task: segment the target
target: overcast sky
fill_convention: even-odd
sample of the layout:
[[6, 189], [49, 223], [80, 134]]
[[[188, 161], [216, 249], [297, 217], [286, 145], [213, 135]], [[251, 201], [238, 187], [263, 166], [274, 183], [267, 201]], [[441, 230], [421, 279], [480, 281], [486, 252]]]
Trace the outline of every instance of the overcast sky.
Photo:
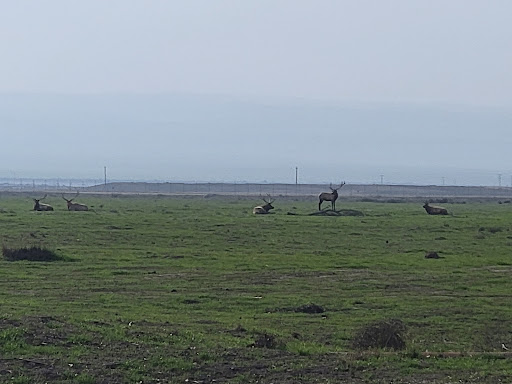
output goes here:
[[[477, 108], [496, 108], [507, 113], [512, 110], [512, 22], [512, 2], [508, 0], [436, 0], [422, 1], [400, 0], [221, 0], [185, 1], [163, 0], [43, 0], [0, 1], [0, 94], [25, 93], [97, 94], [110, 93], [221, 95], [241, 99], [281, 103], [293, 100], [329, 103], [333, 105], [386, 104], [438, 105]], [[1, 158], [0, 172], [34, 177], [22, 165], [6, 164], [10, 159]], [[504, 156], [502, 163], [489, 164], [486, 172], [510, 172]], [[2, 141], [5, 145], [16, 132], [3, 123]], [[68, 127], [73, 134], [85, 134], [82, 128]], [[414, 167], [414, 158], [397, 160]], [[148, 169], [148, 177], [162, 177], [162, 172], [151, 173]], [[218, 177], [237, 177], [225, 170]], [[447, 158], [445, 167], [458, 166], [459, 160], [452, 164]], [[295, 168], [293, 162], [286, 159], [289, 169]], [[258, 167], [247, 159], [246, 167]], [[423, 132], [416, 132], [418, 138], [425, 137]], [[275, 158], [274, 164], [285, 167]], [[380, 167], [375, 176], [386, 170]], [[127, 171], [123, 170], [120, 175], [128, 177]], [[109, 134], [120, 134], [114, 128]]]

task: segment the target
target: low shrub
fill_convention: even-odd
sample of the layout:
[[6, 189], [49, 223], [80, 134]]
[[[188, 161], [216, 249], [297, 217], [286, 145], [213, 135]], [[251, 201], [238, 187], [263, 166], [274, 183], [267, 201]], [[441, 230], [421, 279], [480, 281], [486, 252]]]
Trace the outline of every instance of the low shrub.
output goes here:
[[59, 261], [64, 259], [50, 250], [35, 246], [14, 249], [3, 246], [2, 251], [4, 258], [8, 261], [19, 261], [23, 260], [32, 261], [40, 261], [44, 262]]

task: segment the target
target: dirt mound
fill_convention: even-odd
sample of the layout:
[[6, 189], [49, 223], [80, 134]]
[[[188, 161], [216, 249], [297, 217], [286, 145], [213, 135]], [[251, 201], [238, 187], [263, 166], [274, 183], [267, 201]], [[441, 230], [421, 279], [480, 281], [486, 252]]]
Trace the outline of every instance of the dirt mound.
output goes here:
[[330, 210], [325, 210], [314, 212], [309, 214], [309, 216], [332, 216], [336, 217], [345, 216], [364, 216], [363, 212], [356, 210], [347, 209], [343, 209], [341, 210], [336, 210], [338, 211]]

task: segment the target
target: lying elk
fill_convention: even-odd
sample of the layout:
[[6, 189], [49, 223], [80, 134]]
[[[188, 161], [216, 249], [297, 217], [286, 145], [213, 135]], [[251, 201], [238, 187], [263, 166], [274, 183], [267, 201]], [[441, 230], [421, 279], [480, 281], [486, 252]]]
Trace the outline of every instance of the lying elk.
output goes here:
[[433, 206], [429, 205], [429, 202], [426, 202], [423, 206], [423, 207], [429, 215], [448, 215], [448, 211], [445, 208], [437, 206]]
[[266, 198], [262, 198], [263, 200], [266, 204], [261, 206], [257, 206], [253, 208], [253, 214], [265, 214], [269, 213], [270, 210], [275, 208], [272, 205], [272, 203], [276, 200], [271, 199], [269, 194], [268, 196], [268, 202]]
[[71, 199], [66, 199], [64, 196], [64, 194], [62, 194], [62, 198], [67, 202], [67, 205], [68, 211], [87, 211], [89, 210], [87, 205], [82, 204], [78, 203], [74, 203], [73, 201], [79, 194], [79, 192], [77, 192], [77, 194]]
[[330, 201], [331, 202], [331, 206], [333, 211], [335, 210], [335, 203], [338, 197], [338, 190], [345, 185], [345, 182], [342, 182], [337, 188], [333, 188], [331, 183], [329, 188], [332, 189], [330, 193], [325, 192], [320, 194], [319, 197], [319, 208], [317, 209], [321, 210], [321, 206], [322, 202], [326, 201]]
[[52, 211], [54, 210], [52, 206], [48, 204], [42, 203], [39, 202], [47, 197], [46, 193], [43, 198], [37, 199], [33, 199], [35, 203], [33, 210], [38, 211]]

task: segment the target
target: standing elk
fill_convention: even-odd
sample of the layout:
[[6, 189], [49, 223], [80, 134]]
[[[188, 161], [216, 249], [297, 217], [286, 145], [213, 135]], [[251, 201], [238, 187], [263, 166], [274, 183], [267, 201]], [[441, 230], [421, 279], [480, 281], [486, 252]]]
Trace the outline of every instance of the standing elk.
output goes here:
[[82, 204], [78, 203], [74, 203], [73, 201], [79, 194], [79, 192], [77, 192], [77, 194], [71, 199], [66, 199], [64, 196], [64, 194], [62, 194], [62, 198], [66, 201], [67, 205], [68, 211], [88, 211], [89, 209], [87, 205]]
[[331, 189], [331, 193], [325, 192], [320, 194], [319, 197], [319, 211], [321, 210], [321, 206], [322, 202], [326, 201], [330, 201], [332, 210], [335, 211], [335, 204], [338, 197], [338, 190], [345, 185], [345, 182], [342, 182], [337, 188], [333, 188], [331, 183], [329, 188]]
[[429, 215], [448, 215], [448, 211], [445, 208], [437, 206], [433, 206], [429, 205], [429, 202], [426, 202], [423, 206], [423, 207]]
[[272, 205], [272, 203], [276, 200], [272, 199], [271, 198], [269, 194], [268, 196], [268, 200], [262, 197], [263, 201], [267, 204], [261, 206], [257, 206], [253, 208], [253, 214], [268, 214], [271, 209], [275, 209], [274, 208]]
[[44, 197], [43, 197], [39, 199], [33, 199], [35, 204], [33, 210], [36, 211], [52, 211], [54, 210], [52, 206], [48, 204], [42, 203], [39, 202], [47, 197], [47, 194], [45, 194]]

